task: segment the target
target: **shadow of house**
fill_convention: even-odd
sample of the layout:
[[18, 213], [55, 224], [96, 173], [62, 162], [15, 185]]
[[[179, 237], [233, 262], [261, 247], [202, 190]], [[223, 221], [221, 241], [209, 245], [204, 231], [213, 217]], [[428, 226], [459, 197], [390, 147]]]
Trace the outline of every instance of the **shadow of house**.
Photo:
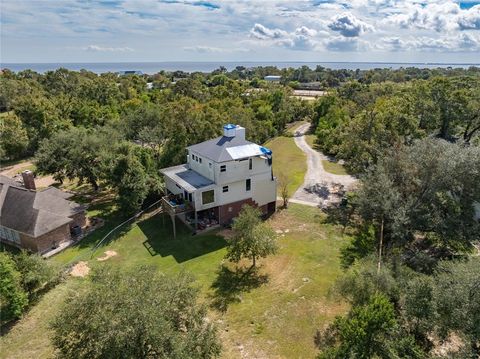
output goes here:
[[160, 214], [138, 223], [138, 226], [147, 239], [142, 243], [151, 256], [159, 256], [163, 257], [172, 256], [178, 264], [221, 249], [225, 247], [226, 243], [225, 239], [211, 232], [200, 235], [192, 236], [190, 229], [184, 225], [181, 221], [177, 220], [177, 240], [172, 237], [172, 224], [170, 218], [164, 214]]

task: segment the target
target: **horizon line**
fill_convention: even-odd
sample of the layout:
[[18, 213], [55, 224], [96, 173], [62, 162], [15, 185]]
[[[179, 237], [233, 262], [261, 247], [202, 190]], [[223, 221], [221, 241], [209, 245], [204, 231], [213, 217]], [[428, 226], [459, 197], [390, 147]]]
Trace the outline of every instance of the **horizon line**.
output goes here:
[[247, 64], [264, 63], [286, 64], [291, 63], [319, 64], [323, 63], [328, 64], [411, 64], [434, 65], [480, 65], [480, 62], [406, 62], [372, 61], [276, 61], [272, 60], [258, 61], [234, 61], [236, 60], [228, 61], [188, 61], [182, 60], [180, 61], [112, 61], [90, 62], [0, 62], [0, 66], [15, 64], [39, 64], [37, 65], [46, 64], [122, 64], [141, 63], [145, 64], [150, 63], [150, 64], [161, 63], [201, 63], [210, 64], [233, 63], [243, 63]]

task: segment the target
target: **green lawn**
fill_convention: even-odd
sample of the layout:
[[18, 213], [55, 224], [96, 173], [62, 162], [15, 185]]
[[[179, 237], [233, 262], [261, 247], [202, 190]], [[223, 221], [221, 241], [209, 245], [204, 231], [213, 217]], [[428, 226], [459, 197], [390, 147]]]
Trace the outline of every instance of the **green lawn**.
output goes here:
[[322, 164], [325, 170], [326, 171], [333, 174], [342, 175], [347, 175], [349, 174], [346, 170], [344, 166], [338, 163], [329, 161], [327, 160], [322, 160]]
[[315, 141], [316, 139], [316, 135], [312, 134], [307, 134], [309, 135], [305, 135], [305, 139], [307, 143], [311, 148], [316, 149]]
[[[281, 179], [283, 175], [288, 179], [289, 183], [288, 188], [291, 195], [298, 189], [303, 182], [306, 171], [307, 170], [306, 157], [305, 153], [296, 146], [293, 137], [288, 137], [280, 136], [266, 143], [265, 146], [272, 150], [273, 154], [273, 167], [274, 175]], [[278, 186], [278, 191], [280, 191], [280, 186]]]
[[[223, 358], [241, 358], [240, 347], [251, 357], [305, 358], [314, 356], [316, 352], [313, 342], [314, 331], [346, 310], [345, 304], [339, 303], [327, 295], [332, 284], [341, 271], [338, 256], [339, 249], [344, 242], [340, 229], [328, 224], [323, 224], [321, 212], [315, 208], [291, 204], [289, 209], [277, 213], [268, 221], [275, 229], [285, 231], [279, 238], [279, 253], [260, 262], [260, 269], [255, 277], [233, 290], [232, 283], [236, 283], [235, 274], [229, 271], [219, 272], [225, 253], [225, 240], [216, 233], [192, 236], [188, 230], [178, 223], [178, 239], [172, 239], [170, 218], [159, 215], [146, 219], [128, 228], [121, 236], [100, 249], [95, 255], [100, 256], [107, 250], [115, 250], [118, 254], [104, 262], [93, 259], [88, 262], [89, 267], [102, 266], [107, 263], [125, 268], [148, 264], [154, 265], [162, 272], [169, 273], [185, 270], [193, 274], [201, 290], [201, 298], [210, 306], [209, 317], [218, 324], [224, 348]], [[65, 283], [58, 286], [41, 299], [11, 331], [0, 339], [1, 358], [50, 358], [52, 354], [47, 323], [55, 314], [69, 290], [74, 291], [81, 285], [88, 285], [88, 279], [68, 279]], [[78, 249], [72, 248], [52, 260], [59, 262], [68, 260]], [[220, 302], [225, 305], [223, 312], [215, 305]], [[85, 248], [94, 245], [92, 241], [85, 244]]]

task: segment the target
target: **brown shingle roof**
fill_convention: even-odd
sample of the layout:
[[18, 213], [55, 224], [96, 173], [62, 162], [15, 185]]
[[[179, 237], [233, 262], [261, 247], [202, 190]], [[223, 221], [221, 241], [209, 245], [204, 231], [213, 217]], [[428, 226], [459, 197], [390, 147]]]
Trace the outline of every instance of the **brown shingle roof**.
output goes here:
[[10, 181], [0, 178], [0, 225], [34, 237], [38, 237], [72, 221], [71, 216], [77, 213], [84, 211], [85, 207], [73, 202], [59, 196], [57, 191], [40, 191], [38, 192], [26, 189], [16, 185], [12, 185]]

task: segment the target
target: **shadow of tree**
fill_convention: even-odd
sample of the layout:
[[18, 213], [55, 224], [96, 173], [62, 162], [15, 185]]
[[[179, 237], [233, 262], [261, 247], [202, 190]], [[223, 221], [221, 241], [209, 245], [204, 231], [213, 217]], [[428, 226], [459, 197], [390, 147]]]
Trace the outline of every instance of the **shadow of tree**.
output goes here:
[[240, 268], [236, 268], [233, 270], [222, 264], [217, 273], [217, 276], [211, 287], [215, 290], [212, 295], [212, 301], [211, 306], [219, 311], [224, 312], [227, 310], [229, 304], [241, 301], [241, 294], [248, 292], [268, 282], [268, 275], [260, 274], [258, 267]]

